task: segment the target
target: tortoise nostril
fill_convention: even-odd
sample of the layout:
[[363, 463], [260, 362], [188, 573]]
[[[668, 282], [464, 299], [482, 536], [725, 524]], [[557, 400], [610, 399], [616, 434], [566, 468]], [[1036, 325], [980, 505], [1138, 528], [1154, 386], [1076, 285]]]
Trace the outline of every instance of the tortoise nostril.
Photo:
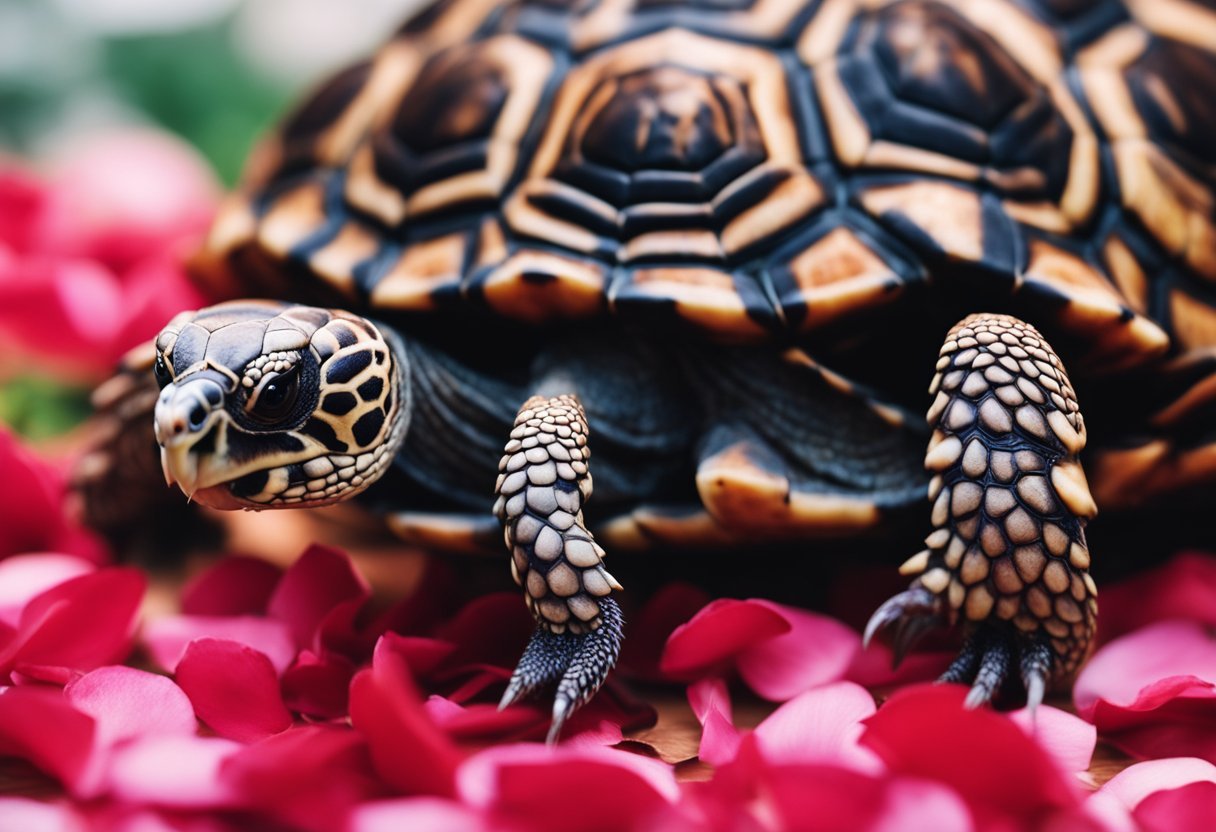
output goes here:
[[189, 424], [191, 428], [196, 430], [202, 426], [207, 416], [207, 410], [197, 403], [191, 410], [189, 416]]

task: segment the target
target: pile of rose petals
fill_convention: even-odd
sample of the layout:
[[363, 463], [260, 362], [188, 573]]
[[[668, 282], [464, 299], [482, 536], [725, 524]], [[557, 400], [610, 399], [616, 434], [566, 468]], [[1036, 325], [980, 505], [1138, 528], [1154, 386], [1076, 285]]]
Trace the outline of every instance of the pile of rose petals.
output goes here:
[[101, 378], [110, 373], [124, 352], [151, 338], [178, 311], [206, 304], [184, 274], [183, 258], [207, 230], [221, 191], [210, 169], [191, 147], [165, 133], [148, 129], [131, 129], [96, 137], [67, 153], [44, 174], [34, 174], [25, 167], [0, 158], [0, 345], [5, 350], [4, 367], [9, 373], [50, 368], [75, 380]]
[[[208, 830], [256, 828], [317, 830], [824, 829], [1058, 829], [1141, 830], [1203, 828], [1216, 808], [1216, 642], [1209, 630], [1212, 609], [1194, 600], [1216, 590], [1216, 558], [1185, 554], [1134, 584], [1154, 588], [1149, 598], [1112, 587], [1106, 615], [1135, 626], [1101, 647], [1075, 685], [1078, 717], [1046, 705], [1035, 715], [963, 709], [963, 688], [926, 683], [949, 656], [920, 657], [918, 672], [880, 679], [853, 629], [830, 617], [757, 599], [709, 599], [691, 586], [669, 585], [635, 614], [617, 678], [571, 721], [558, 747], [541, 745], [547, 721], [543, 702], [499, 711], [495, 705], [533, 625], [514, 592], [466, 599], [448, 563], [434, 561], [416, 592], [401, 602], [382, 604], [344, 552], [313, 546], [286, 569], [236, 555], [216, 562], [181, 589], [178, 614], [141, 617], [147, 577], [132, 567], [106, 567], [72, 554], [19, 554], [0, 561], [0, 695], [0, 754], [48, 777], [39, 798], [0, 797], [0, 827], [25, 829]], [[627, 684], [658, 700], [683, 687], [701, 730], [698, 759], [680, 760], [663, 746], [664, 725], [625, 740], [655, 722], [656, 713]], [[1098, 737], [1144, 760], [1092, 791], [1086, 774]], [[773, 704], [755, 725], [736, 724], [733, 711], [741, 700], [754, 712], [757, 696]], [[1142, 617], [1145, 609], [1194, 615], [1180, 619]], [[866, 686], [895, 688], [880, 707]]]

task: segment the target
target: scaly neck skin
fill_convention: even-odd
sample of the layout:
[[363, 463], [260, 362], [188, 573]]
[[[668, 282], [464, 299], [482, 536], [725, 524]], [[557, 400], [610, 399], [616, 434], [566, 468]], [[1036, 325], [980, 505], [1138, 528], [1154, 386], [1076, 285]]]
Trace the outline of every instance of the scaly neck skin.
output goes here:
[[404, 371], [402, 412], [399, 418], [408, 420], [408, 431], [397, 456], [396, 467], [422, 488], [475, 510], [484, 510], [493, 488], [493, 467], [487, 461], [496, 462], [501, 453], [501, 441], [511, 430], [518, 401], [525, 397], [522, 389], [483, 374], [461, 363], [452, 357], [417, 340], [395, 333], [397, 342], [394, 346]]

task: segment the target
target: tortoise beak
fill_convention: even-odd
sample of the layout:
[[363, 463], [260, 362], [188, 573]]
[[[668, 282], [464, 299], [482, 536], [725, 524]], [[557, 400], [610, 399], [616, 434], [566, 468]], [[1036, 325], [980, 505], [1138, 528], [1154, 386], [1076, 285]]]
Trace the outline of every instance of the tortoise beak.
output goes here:
[[215, 451], [215, 436], [223, 410], [224, 390], [216, 380], [203, 376], [169, 384], [162, 391], [156, 406], [154, 420], [156, 438], [160, 446], [162, 467], [167, 485], [177, 484], [186, 495], [191, 498], [198, 489], [210, 484], [202, 481], [208, 477], [199, 469], [213, 467], [200, 464], [200, 457]]

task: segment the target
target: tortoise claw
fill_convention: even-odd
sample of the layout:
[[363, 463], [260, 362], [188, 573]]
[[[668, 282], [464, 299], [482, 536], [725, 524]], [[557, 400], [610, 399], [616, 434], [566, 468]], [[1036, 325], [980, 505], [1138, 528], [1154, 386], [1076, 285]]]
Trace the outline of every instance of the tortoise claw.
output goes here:
[[930, 592], [922, 587], [913, 587], [890, 598], [879, 607], [868, 621], [863, 636], [863, 647], [867, 647], [878, 632], [894, 624], [896, 628], [893, 641], [894, 665], [898, 665], [909, 650], [929, 631], [942, 623], [940, 603]]
[[1027, 707], [1033, 716], [1042, 703], [1055, 660], [1049, 646], [1039, 641], [1025, 641], [1012, 634], [989, 628], [977, 628], [968, 636], [956, 658], [938, 680], [938, 682], [971, 684], [965, 703], [966, 708], [976, 708], [992, 700], [1008, 678], [1016, 663], [1020, 666], [1021, 676], [1027, 696]]
[[557, 683], [553, 706], [551, 726], [547, 736], [547, 744], [555, 744], [565, 723], [571, 714], [589, 700], [601, 686], [617, 660], [623, 636], [623, 619], [616, 601], [607, 597], [600, 600], [603, 623], [593, 631], [583, 634], [564, 633], [556, 634], [541, 626], [534, 632], [499, 704], [500, 710], [531, 696], [541, 689]]
[[1007, 639], [999, 637], [986, 639], [978, 670], [975, 675], [973, 684], [964, 702], [966, 708], [973, 709], [989, 702], [1001, 687], [1008, 675], [1013, 660], [1013, 651]]

